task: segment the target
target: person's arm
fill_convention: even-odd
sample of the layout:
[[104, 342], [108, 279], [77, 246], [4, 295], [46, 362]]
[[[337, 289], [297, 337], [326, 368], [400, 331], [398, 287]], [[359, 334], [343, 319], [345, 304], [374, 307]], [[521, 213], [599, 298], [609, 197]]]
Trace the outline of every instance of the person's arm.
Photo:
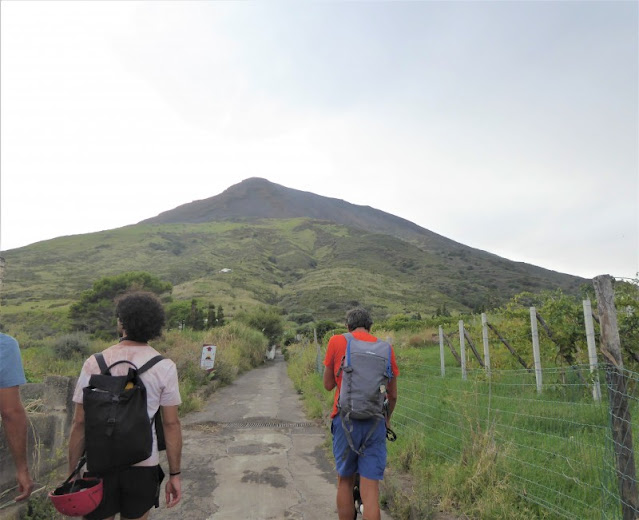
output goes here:
[[332, 366], [325, 366], [323, 377], [323, 382], [324, 388], [328, 391], [333, 390], [336, 386], [336, 382], [335, 377]]
[[82, 404], [76, 403], [74, 413], [68, 448], [68, 459], [69, 471], [72, 472], [77, 465], [85, 450], [85, 416], [83, 406]]
[[[171, 508], [180, 502], [181, 498], [181, 482], [180, 477], [181, 467], [182, 437], [181, 426], [178, 415], [178, 405], [173, 406], [162, 406], [162, 417], [166, 446], [166, 452], [169, 469], [169, 478], [165, 488], [165, 492], [167, 508]], [[171, 476], [172, 473], [178, 474]]]
[[331, 338], [327, 347], [327, 351], [325, 356], [324, 363], [323, 383], [324, 387], [327, 391], [331, 391], [335, 388], [337, 384], [333, 368], [334, 364], [333, 360], [334, 358], [334, 353], [333, 338]]
[[34, 484], [29, 473], [27, 458], [27, 426], [28, 422], [25, 410], [22, 404], [18, 385], [6, 388], [0, 388], [0, 416], [2, 419], [2, 425], [16, 468], [16, 477], [20, 494], [15, 501], [20, 501], [29, 497], [34, 488]]

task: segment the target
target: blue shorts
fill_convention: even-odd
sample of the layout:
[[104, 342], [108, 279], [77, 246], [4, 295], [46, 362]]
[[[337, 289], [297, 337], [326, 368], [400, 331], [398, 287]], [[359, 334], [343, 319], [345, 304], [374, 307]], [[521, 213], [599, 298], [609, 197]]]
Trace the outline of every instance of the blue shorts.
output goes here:
[[[333, 453], [335, 458], [338, 475], [342, 477], [348, 477], [358, 473], [363, 477], [372, 480], [382, 480], [387, 458], [386, 441], [386, 428], [384, 419], [380, 419], [374, 431], [364, 446], [363, 455], [359, 455], [350, 448], [342, 423], [341, 417], [337, 415], [333, 420], [331, 426], [333, 445]], [[353, 428], [351, 435], [354, 447], [358, 450], [375, 422], [375, 419], [361, 421], [355, 420], [349, 421]]]

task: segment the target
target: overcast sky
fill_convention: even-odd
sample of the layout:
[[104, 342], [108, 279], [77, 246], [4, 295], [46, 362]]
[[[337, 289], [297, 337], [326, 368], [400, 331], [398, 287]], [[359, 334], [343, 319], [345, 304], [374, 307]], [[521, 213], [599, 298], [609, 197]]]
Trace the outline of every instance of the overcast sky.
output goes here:
[[249, 177], [262, 177], [281, 185], [380, 209], [464, 244], [512, 259], [575, 275], [633, 277], [639, 270], [639, 2], [520, 2], [341, 2], [1, 1], [1, 191], [0, 250], [8, 250], [54, 237], [111, 229], [135, 223], [190, 201], [208, 198]]

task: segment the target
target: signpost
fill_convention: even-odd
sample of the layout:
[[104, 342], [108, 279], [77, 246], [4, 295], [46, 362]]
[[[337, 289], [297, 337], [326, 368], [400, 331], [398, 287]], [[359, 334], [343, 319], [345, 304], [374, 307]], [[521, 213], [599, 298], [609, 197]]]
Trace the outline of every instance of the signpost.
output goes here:
[[214, 367], [215, 358], [217, 346], [213, 345], [204, 345], [202, 349], [201, 368], [206, 370], [210, 372]]

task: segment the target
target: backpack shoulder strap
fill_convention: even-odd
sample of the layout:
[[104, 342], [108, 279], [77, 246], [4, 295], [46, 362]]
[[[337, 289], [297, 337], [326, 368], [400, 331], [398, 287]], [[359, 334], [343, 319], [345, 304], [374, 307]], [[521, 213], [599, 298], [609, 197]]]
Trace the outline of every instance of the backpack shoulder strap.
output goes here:
[[166, 359], [161, 355], [157, 355], [148, 361], [141, 367], [137, 370], [137, 374], [139, 375], [143, 373], [151, 368], [156, 364], [164, 359]]
[[345, 333], [342, 335], [346, 338], [347, 344], [345, 352], [345, 361], [344, 366], [350, 366], [351, 364], [351, 341], [354, 337], [352, 333], [348, 332], [349, 333]]
[[[154, 423], [156, 434], [157, 443], [158, 451], [162, 451], [166, 450], [166, 445], [163, 426], [161, 410], [159, 407], [152, 420]], [[146, 363], [137, 371], [138, 375], [139, 375], [148, 370], [164, 359], [165, 359], [162, 355], [157, 355], [152, 358]]]
[[[345, 353], [341, 360], [340, 367], [338, 371], [335, 375], [335, 377], [339, 377], [343, 369], [350, 364], [350, 341], [352, 337], [353, 337], [351, 333], [345, 333], [341, 335], [343, 335], [347, 341], [347, 345]], [[347, 360], [347, 355], [348, 357], [348, 363]]]
[[103, 354], [100, 352], [101, 353], [96, 353], [94, 356], [98, 364], [100, 371], [100, 373], [104, 375], [108, 373], [109, 369], [104, 358]]

